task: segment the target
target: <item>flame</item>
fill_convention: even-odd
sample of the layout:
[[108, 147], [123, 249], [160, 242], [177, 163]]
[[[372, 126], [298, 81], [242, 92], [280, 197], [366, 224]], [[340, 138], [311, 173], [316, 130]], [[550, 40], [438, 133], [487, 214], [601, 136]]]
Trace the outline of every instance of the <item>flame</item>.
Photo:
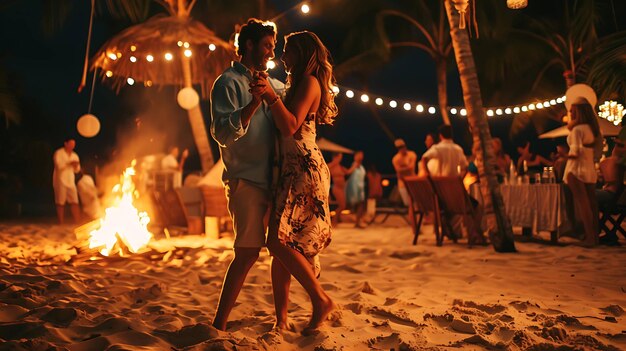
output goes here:
[[[148, 244], [152, 237], [152, 233], [147, 230], [147, 226], [150, 221], [150, 219], [146, 212], [139, 212], [133, 204], [133, 200], [138, 197], [138, 193], [135, 188], [132, 178], [135, 174], [134, 166], [136, 162], [134, 159], [130, 167], [126, 168], [123, 174], [120, 178], [120, 183], [116, 184], [112, 190], [115, 197], [113, 205], [105, 210], [104, 218], [101, 219], [99, 228], [90, 232], [89, 245], [90, 248], [100, 248], [100, 253], [105, 256], [109, 255], [119, 240], [130, 252], [135, 253]], [[119, 254], [124, 254], [119, 243]]]

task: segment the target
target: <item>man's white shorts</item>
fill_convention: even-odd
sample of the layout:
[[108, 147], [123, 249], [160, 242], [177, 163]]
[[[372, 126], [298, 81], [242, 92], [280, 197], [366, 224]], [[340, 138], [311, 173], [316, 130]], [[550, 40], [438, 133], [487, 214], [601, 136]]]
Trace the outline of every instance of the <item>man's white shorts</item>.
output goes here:
[[65, 205], [66, 203], [73, 204], [79, 204], [77, 190], [76, 186], [70, 187], [62, 185], [58, 185], [54, 187], [55, 199], [55, 204], [60, 205]]
[[266, 245], [266, 236], [267, 222], [269, 214], [270, 200], [270, 192], [255, 185], [247, 181], [239, 179], [240, 180], [230, 180], [226, 186], [226, 194], [228, 201], [228, 209], [232, 219], [235, 235], [234, 248], [260, 248]]

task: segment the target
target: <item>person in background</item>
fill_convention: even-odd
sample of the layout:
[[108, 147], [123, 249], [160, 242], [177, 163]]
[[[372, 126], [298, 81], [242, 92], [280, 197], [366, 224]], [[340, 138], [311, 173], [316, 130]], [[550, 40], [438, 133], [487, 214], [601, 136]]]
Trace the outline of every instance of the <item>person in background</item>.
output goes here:
[[553, 164], [555, 175], [557, 182], [563, 182], [563, 176], [568, 157], [569, 151], [569, 147], [566, 143], [564, 144], [557, 144], [556, 149], [555, 158]]
[[541, 173], [544, 166], [552, 166], [552, 162], [540, 155], [532, 153], [530, 149], [531, 146], [529, 141], [527, 141], [522, 145], [517, 147], [517, 150], [520, 155], [517, 161], [517, 170], [518, 174]]
[[67, 202], [70, 206], [71, 213], [75, 223], [79, 223], [81, 218], [80, 213], [78, 193], [75, 182], [75, 173], [80, 172], [80, 160], [77, 154], [73, 151], [76, 145], [75, 139], [67, 138], [64, 142], [64, 146], [56, 150], [53, 156], [54, 167], [53, 178], [53, 185], [55, 196], [56, 211], [59, 224], [65, 224], [65, 205]]
[[365, 188], [366, 172], [364, 166], [362, 165], [364, 157], [363, 151], [356, 151], [354, 155], [354, 162], [358, 164], [356, 168], [348, 178], [346, 189], [346, 197], [348, 206], [354, 209], [356, 217], [355, 222], [355, 228], [365, 228], [366, 226], [362, 222], [363, 216], [365, 212], [366, 201]]
[[[452, 128], [448, 125], [443, 125], [438, 128], [440, 142], [434, 145], [423, 154], [421, 161], [423, 169], [428, 173], [435, 176], [460, 176], [464, 175], [468, 165], [467, 159], [462, 148], [453, 141], [452, 136]], [[434, 173], [430, 171], [430, 167], [426, 167], [431, 159], [438, 160], [437, 168]]]
[[[426, 135], [424, 143], [426, 147], [426, 150], [428, 150], [434, 145], [439, 142], [438, 134], [431, 132]], [[429, 172], [427, 173], [436, 173], [438, 168], [438, 160], [432, 158], [427, 165]], [[418, 175], [423, 175], [427, 174], [425, 167], [422, 162], [418, 162]]]
[[341, 163], [344, 154], [340, 152], [333, 153], [332, 161], [327, 164], [330, 172], [332, 183], [331, 192], [337, 202], [337, 206], [334, 219], [335, 223], [339, 223], [342, 221], [340, 213], [346, 209], [346, 176], [348, 176], [360, 165], [355, 161], [349, 169], [344, 167]]
[[99, 218], [103, 215], [98, 195], [98, 191], [93, 178], [89, 175], [79, 171], [76, 175], [76, 185], [83, 213], [91, 220]]
[[188, 149], [185, 149], [180, 156], [180, 162], [178, 159], [180, 152], [178, 147], [174, 146], [169, 148], [169, 152], [161, 161], [161, 169], [174, 172], [173, 183], [173, 187], [178, 187], [182, 186], [182, 174], [185, 162], [187, 158], [189, 153]]
[[512, 161], [508, 154], [504, 153], [501, 139], [496, 137], [492, 138], [492, 143], [494, 151], [496, 158], [495, 171], [499, 181], [503, 181], [503, 179], [507, 176]]
[[415, 175], [416, 168], [417, 156], [415, 152], [408, 149], [403, 139], [398, 138], [394, 142], [397, 152], [392, 159], [392, 163], [396, 173], [398, 184], [398, 190], [404, 205], [407, 206], [410, 204], [410, 198], [403, 180], [404, 177]]
[[383, 196], [382, 177], [381, 173], [377, 170], [376, 166], [373, 162], [369, 162], [365, 167], [366, 168], [367, 186], [367, 199], [381, 200]]
[[593, 108], [586, 99], [579, 97], [572, 102], [570, 109], [570, 116], [567, 126], [570, 131], [567, 140], [570, 149], [563, 179], [572, 193], [576, 217], [582, 220], [585, 235], [583, 243], [587, 246], [596, 246], [599, 241], [598, 206], [595, 191], [597, 175], [594, 165], [594, 158], [602, 152], [602, 135], [599, 128], [597, 117]]

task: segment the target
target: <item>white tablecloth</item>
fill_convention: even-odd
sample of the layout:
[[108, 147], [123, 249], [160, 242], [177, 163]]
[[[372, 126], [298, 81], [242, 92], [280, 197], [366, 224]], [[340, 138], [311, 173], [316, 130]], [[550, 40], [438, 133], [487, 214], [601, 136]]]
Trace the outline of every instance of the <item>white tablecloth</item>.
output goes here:
[[[559, 231], [567, 221], [565, 206], [564, 190], [562, 184], [521, 184], [519, 185], [501, 185], [500, 187], [507, 213], [513, 226], [532, 228], [534, 232], [543, 231]], [[473, 184], [470, 189], [471, 195], [482, 203], [482, 198], [478, 184]]]

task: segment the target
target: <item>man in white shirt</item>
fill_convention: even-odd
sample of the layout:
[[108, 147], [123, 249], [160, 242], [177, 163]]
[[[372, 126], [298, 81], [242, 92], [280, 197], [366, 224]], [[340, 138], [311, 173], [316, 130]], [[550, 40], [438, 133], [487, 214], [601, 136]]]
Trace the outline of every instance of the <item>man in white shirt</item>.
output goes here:
[[[440, 142], [434, 145], [424, 153], [420, 162], [424, 165], [423, 169], [427, 172], [434, 176], [460, 176], [464, 175], [468, 165], [467, 159], [461, 147], [453, 142], [452, 137], [452, 130], [450, 125], [443, 125], [438, 128]], [[432, 173], [432, 170], [425, 166], [432, 159], [438, 160], [436, 172]]]
[[161, 170], [171, 171], [174, 173], [173, 180], [173, 187], [182, 187], [182, 173], [185, 161], [188, 156], [188, 151], [189, 150], [185, 149], [182, 154], [179, 163], [178, 158], [180, 152], [178, 147], [174, 146], [169, 149], [169, 154], [164, 157], [161, 161]]
[[69, 204], [73, 219], [77, 224], [80, 220], [80, 211], [77, 190], [75, 182], [75, 173], [80, 172], [80, 161], [78, 155], [73, 151], [76, 144], [74, 139], [69, 138], [64, 141], [64, 146], [55, 151], [53, 158], [54, 163], [53, 184], [57, 216], [60, 224], [64, 224], [65, 210], [65, 203]]
[[408, 176], [415, 175], [417, 156], [415, 152], [408, 150], [403, 139], [395, 139], [394, 145], [398, 151], [392, 158], [392, 163], [396, 172], [398, 183], [398, 190], [404, 204], [404, 205], [408, 206], [410, 202], [408, 192], [402, 178]]

